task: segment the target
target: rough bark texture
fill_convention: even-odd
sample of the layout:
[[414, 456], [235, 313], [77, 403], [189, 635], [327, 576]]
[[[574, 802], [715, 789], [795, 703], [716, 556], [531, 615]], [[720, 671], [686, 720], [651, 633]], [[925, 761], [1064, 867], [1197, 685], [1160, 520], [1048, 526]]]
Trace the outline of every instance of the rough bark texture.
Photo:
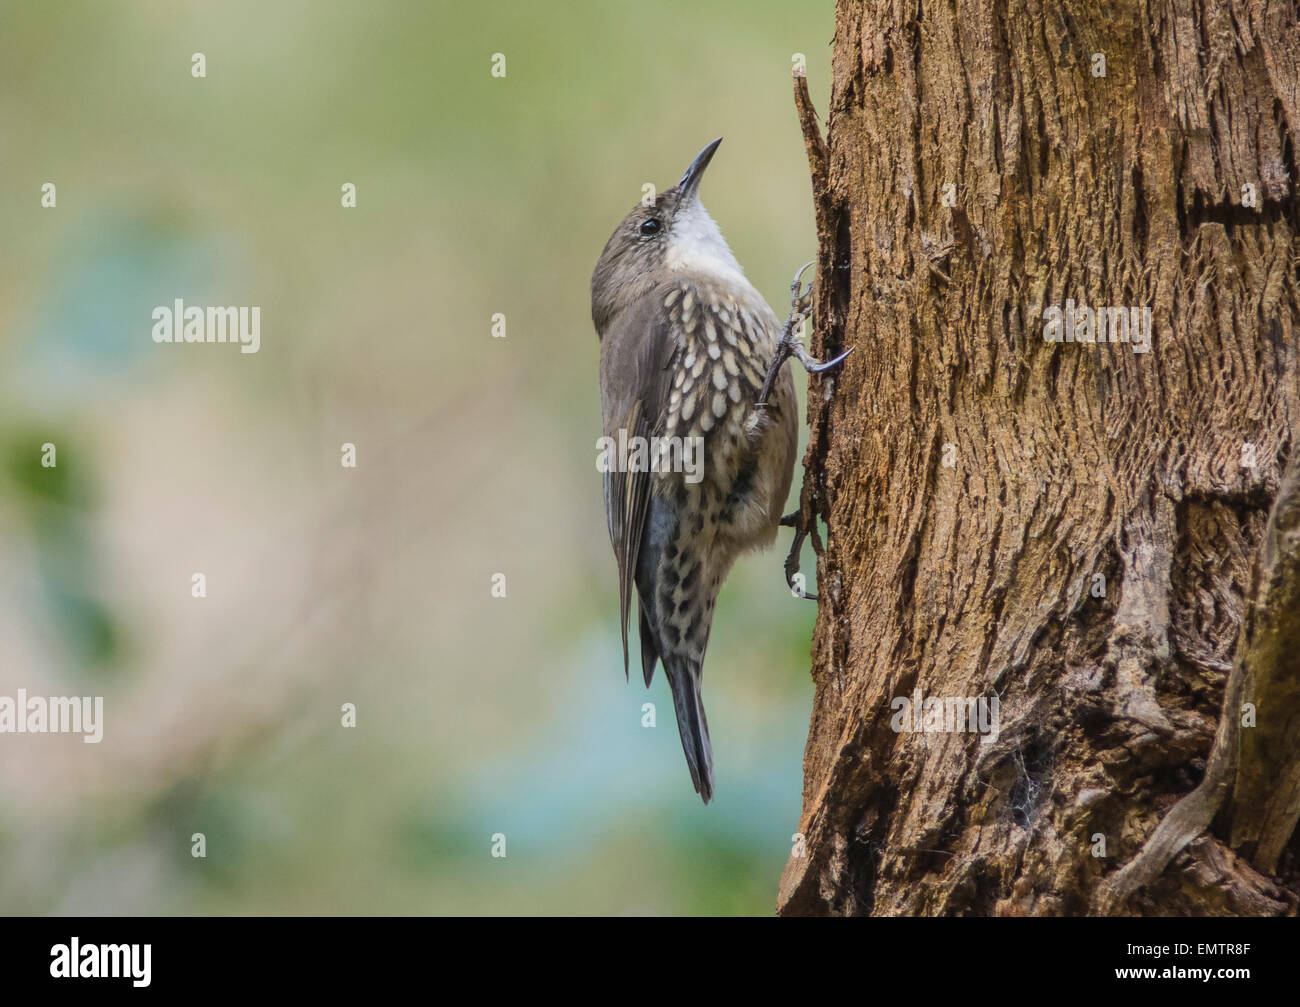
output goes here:
[[[1300, 886], [1295, 821], [1300, 809], [1300, 479], [1287, 464], [1300, 423], [1300, 28], [1293, 0], [841, 1], [825, 144], [811, 120], [804, 81], [795, 81], [814, 181], [820, 247], [814, 354], [856, 347], [840, 375], [813, 383], [803, 508], [828, 528], [818, 561], [819, 615], [813, 646], [814, 707], [805, 759], [803, 837], [781, 880], [782, 914], [1295, 914]], [[1151, 352], [1120, 343], [1045, 342], [1045, 313], [1067, 302], [1152, 309]], [[971, 732], [896, 733], [891, 701], [920, 689], [925, 697], [1000, 697], [1000, 736], [990, 744]], [[1242, 704], [1254, 704], [1254, 726], [1242, 726]]]

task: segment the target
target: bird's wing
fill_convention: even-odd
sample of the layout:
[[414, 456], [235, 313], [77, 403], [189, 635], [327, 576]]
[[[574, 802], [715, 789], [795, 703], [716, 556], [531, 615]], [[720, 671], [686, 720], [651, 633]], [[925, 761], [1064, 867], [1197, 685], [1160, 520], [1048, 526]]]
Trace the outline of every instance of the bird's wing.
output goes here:
[[[600, 366], [601, 399], [605, 435], [619, 444], [620, 430], [625, 430], [629, 447], [634, 437], [651, 438], [661, 433], [672, 376], [670, 365], [679, 346], [664, 305], [662, 290], [654, 290], [617, 316], [602, 335]], [[621, 628], [626, 677], [628, 668], [627, 626], [639, 555], [652, 493], [652, 473], [647, 471], [629, 472], [616, 469], [604, 474], [604, 496], [608, 528], [618, 567]]]

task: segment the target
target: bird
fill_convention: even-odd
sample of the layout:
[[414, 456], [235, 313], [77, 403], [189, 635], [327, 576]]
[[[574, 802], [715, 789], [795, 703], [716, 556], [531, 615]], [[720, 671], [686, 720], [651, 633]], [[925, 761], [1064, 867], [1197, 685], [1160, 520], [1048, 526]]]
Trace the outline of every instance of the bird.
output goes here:
[[794, 382], [786, 362], [792, 354], [814, 372], [837, 365], [846, 354], [824, 364], [809, 357], [793, 334], [811, 309], [811, 296], [800, 292], [802, 269], [792, 285], [793, 308], [785, 327], [749, 280], [700, 197], [701, 180], [722, 140], [705, 145], [676, 185], [638, 203], [612, 232], [591, 274], [591, 315], [600, 343], [599, 372], [604, 440], [640, 447], [604, 469], [603, 492], [608, 531], [616, 560], [625, 679], [629, 664], [628, 625], [632, 596], [636, 595], [642, 672], [647, 689], [661, 662], [671, 690], [680, 738], [694, 788], [707, 806], [715, 792], [713, 756], [702, 695], [702, 671], [719, 589], [739, 556], [774, 542], [792, 481], [798, 428]]

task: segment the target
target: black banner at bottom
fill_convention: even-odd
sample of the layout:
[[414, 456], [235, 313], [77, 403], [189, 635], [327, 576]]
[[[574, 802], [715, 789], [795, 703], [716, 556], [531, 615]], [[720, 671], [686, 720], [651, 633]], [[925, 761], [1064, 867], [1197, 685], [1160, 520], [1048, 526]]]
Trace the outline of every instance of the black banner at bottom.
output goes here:
[[644, 938], [654, 936], [669, 948], [693, 947], [692, 989], [704, 993], [715, 976], [721, 990], [733, 993], [746, 978], [766, 983], [776, 974], [850, 982], [868, 996], [876, 980], [936, 991], [950, 984], [1013, 982], [1016, 988], [1077, 994], [1100, 990], [1183, 991], [1195, 985], [1227, 995], [1260, 982], [1275, 984], [1294, 976], [1296, 931], [1290, 921], [1199, 919], [975, 919], [953, 920], [882, 919], [815, 923], [783, 921], [717, 923], [690, 919], [602, 923], [596, 930], [585, 920], [394, 918], [365, 919], [233, 918], [111, 919], [7, 918], [0, 953], [6, 992], [65, 987], [82, 995], [158, 990], [168, 993], [311, 992], [378, 992], [408, 989], [414, 975], [428, 980], [439, 973], [497, 990], [514, 980], [534, 987], [547, 979], [586, 984], [600, 975], [625, 971], [628, 983], [645, 988], [679, 981], [682, 962], [661, 951], [645, 962]]

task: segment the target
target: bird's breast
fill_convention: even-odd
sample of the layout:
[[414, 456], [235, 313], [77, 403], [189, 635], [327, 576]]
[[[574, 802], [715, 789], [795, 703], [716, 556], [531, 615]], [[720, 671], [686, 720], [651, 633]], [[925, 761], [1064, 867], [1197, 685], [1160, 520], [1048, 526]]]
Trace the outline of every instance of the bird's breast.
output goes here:
[[[663, 416], [663, 433], [671, 438], [692, 441], [702, 453], [697, 487], [682, 487], [692, 493], [701, 492], [715, 500], [719, 518], [726, 519], [728, 508], [746, 510], [751, 500], [765, 515], [776, 483], [792, 463], [793, 444], [785, 429], [793, 426], [793, 387], [786, 373], [775, 385], [766, 410], [755, 411], [754, 403], [761, 390], [779, 336], [775, 315], [747, 283], [743, 288], [684, 279], [667, 285], [661, 291], [675, 347], [668, 365], [672, 375]], [[783, 428], [774, 439], [767, 434], [776, 423]], [[671, 476], [668, 482], [677, 482], [684, 477]]]

